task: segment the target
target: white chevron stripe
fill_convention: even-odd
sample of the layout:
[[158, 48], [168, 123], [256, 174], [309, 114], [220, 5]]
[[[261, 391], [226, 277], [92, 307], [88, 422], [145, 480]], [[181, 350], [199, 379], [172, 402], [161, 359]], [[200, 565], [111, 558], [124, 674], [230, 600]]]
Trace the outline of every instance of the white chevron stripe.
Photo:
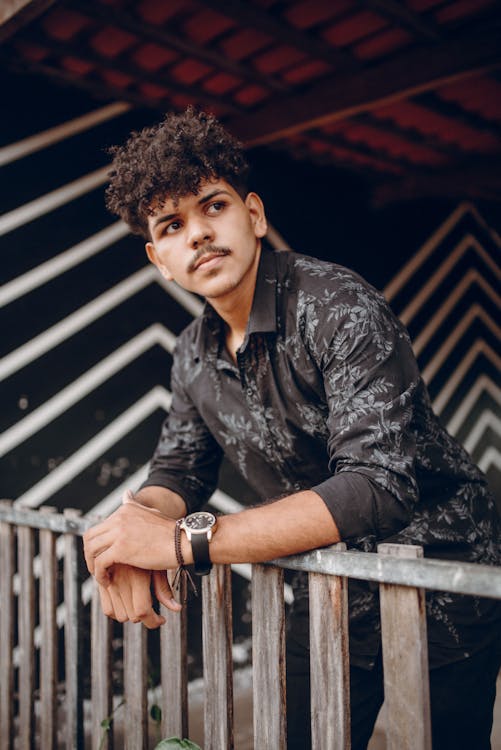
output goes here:
[[490, 410], [484, 410], [479, 419], [463, 444], [466, 450], [471, 454], [487, 429], [491, 429], [501, 437], [501, 419]]
[[0, 381], [6, 378], [61, 343], [153, 282], [157, 282], [189, 312], [193, 315], [199, 314], [203, 306], [198, 299], [178, 286], [173, 282], [166, 282], [153, 266], [147, 266], [133, 274], [129, 277], [68, 316], [64, 319], [10, 353], [0, 360]]
[[67, 250], [54, 257], [48, 261], [41, 264], [0, 287], [0, 307], [4, 306], [53, 279], [121, 239], [127, 235], [129, 231], [125, 224], [119, 221], [95, 234]]
[[42, 504], [55, 493], [87, 467], [91, 463], [96, 460], [110, 447], [130, 432], [135, 426], [143, 421], [158, 408], [168, 411], [170, 407], [171, 395], [166, 389], [160, 386], [156, 386], [113, 421], [43, 479], [34, 485], [16, 500], [15, 504], [31, 507], [36, 507]]
[[501, 471], [501, 454], [494, 446], [490, 446], [484, 453], [480, 459], [478, 464], [481, 470], [485, 473], [493, 466]]
[[455, 435], [459, 432], [460, 427], [472, 411], [483, 391], [487, 392], [501, 407], [501, 389], [487, 374], [481, 374], [477, 379], [468, 392], [461, 404], [447, 424], [447, 429], [450, 434]]
[[437, 247], [453, 229], [463, 217], [466, 213], [471, 213], [483, 229], [488, 232], [496, 244], [501, 248], [501, 241], [497, 234], [491, 230], [473, 205], [468, 202], [462, 202], [459, 205], [422, 246], [418, 251], [402, 268], [385, 288], [384, 293], [385, 297], [390, 301], [395, 297], [402, 288], [424, 263]]
[[469, 288], [476, 283], [494, 303], [501, 309], [501, 297], [479, 273], [476, 269], [469, 269], [465, 275], [457, 285], [450, 293], [412, 343], [416, 355], [419, 355], [442, 323], [466, 294]]
[[159, 280], [159, 275], [155, 273], [154, 266], [147, 266], [133, 274], [115, 286], [40, 334], [10, 353], [0, 360], [0, 381], [4, 379], [53, 348], [153, 282]]
[[0, 149], [0, 166], [3, 166], [75, 135], [120, 115], [131, 109], [131, 104], [124, 102], [115, 102], [66, 122], [4, 147]]
[[156, 323], [147, 328], [82, 375], [23, 419], [19, 421], [0, 435], [0, 457], [12, 450], [22, 442], [44, 427], [73, 405], [82, 399], [89, 393], [118, 372], [143, 353], [156, 344], [162, 346], [168, 351], [172, 353], [176, 338], [171, 332], [160, 324]]
[[4, 235], [77, 198], [97, 188], [107, 181], [110, 167], [106, 166], [61, 187], [0, 216], [0, 236]]
[[440, 347], [426, 367], [422, 371], [423, 378], [426, 383], [430, 382], [436, 374], [458, 342], [472, 324], [476, 318], [482, 320], [487, 327], [499, 338], [501, 335], [501, 329], [486, 312], [484, 309], [477, 304], [473, 304]]
[[[501, 268], [492, 259], [476, 239], [470, 235], [466, 235], [452, 252], [432, 275], [403, 311], [398, 315], [405, 325], [408, 325], [413, 318], [418, 312], [425, 302], [451, 272], [469, 248], [474, 248], [476, 252], [489, 267], [498, 279], [501, 279]], [[476, 273], [481, 279], [481, 274]], [[476, 269], [471, 269], [471, 273]]]
[[493, 349], [482, 339], [477, 339], [465, 355], [455, 370], [453, 374], [447, 381], [433, 402], [433, 409], [437, 414], [441, 414], [452, 395], [464, 379], [468, 371], [473, 365], [477, 357], [482, 354], [493, 363], [501, 373], [501, 359]]

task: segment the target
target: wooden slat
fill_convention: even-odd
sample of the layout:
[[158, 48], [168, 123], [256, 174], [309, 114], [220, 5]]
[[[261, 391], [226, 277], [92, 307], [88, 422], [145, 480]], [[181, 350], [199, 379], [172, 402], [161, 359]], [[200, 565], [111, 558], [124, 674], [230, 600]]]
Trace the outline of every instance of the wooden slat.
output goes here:
[[202, 623], [204, 676], [206, 689], [204, 707], [204, 750], [231, 750], [233, 746], [233, 686], [232, 663], [232, 615], [231, 592], [231, 570], [229, 566], [214, 565], [210, 574], [202, 579], [203, 611]]
[[[0, 729], [0, 747], [9, 750], [13, 747], [13, 706], [12, 702], [13, 694], [13, 631], [14, 609], [13, 581], [14, 571], [14, 536], [11, 524], [0, 521], [0, 634]], [[1, 501], [0, 506], [5, 508], [11, 504], [7, 501]]]
[[[309, 576], [310, 620], [311, 719], [312, 735], [312, 750], [350, 750], [350, 695], [349, 672], [348, 609], [348, 586], [346, 577], [329, 576], [312, 572]], [[346, 544], [340, 543], [334, 548], [340, 551], [346, 550]]]
[[[431, 733], [429, 695], [428, 657], [424, 590], [419, 588], [380, 584], [382, 641], [387, 729], [387, 750], [431, 750]], [[423, 556], [423, 548], [413, 545], [380, 544], [378, 548], [378, 554], [418, 558]]]
[[[79, 574], [79, 564], [81, 560], [81, 554], [78, 537], [71, 533], [66, 533], [64, 537], [64, 596], [66, 617], [64, 630], [65, 642], [65, 674], [66, 694], [65, 698], [66, 718], [65, 737], [67, 750], [75, 750], [84, 747], [83, 722], [83, 693], [81, 661], [82, 651], [82, 615], [81, 582]], [[64, 516], [69, 519], [80, 517], [80, 511], [73, 509], [65, 509]]]
[[94, 586], [91, 603], [91, 725], [91, 750], [113, 750], [113, 724], [108, 732], [102, 727], [101, 722], [112, 715], [111, 653], [111, 644], [112, 622], [102, 611], [97, 583], [94, 582]]
[[276, 750], [285, 750], [286, 741], [285, 662], [285, 619], [283, 591], [284, 570], [270, 566], [254, 565], [252, 575], [253, 704], [254, 748], [272, 748]]
[[124, 626], [124, 696], [125, 702], [124, 709], [125, 713], [124, 728], [124, 744], [125, 750], [147, 750], [148, 746], [147, 715], [147, 654], [146, 650], [147, 640], [147, 629], [140, 623], [126, 622]]
[[[160, 629], [161, 669], [162, 701], [161, 705], [162, 715], [162, 733], [164, 737], [177, 736], [183, 738], [188, 738], [188, 699], [187, 676], [187, 610], [185, 605], [180, 613], [173, 612], [162, 606], [161, 613], [166, 619], [166, 624]], [[179, 592], [178, 600], [183, 601], [184, 597], [185, 586], [184, 581], [182, 588]]]
[[[51, 531], [43, 528], [40, 532], [40, 560], [41, 564], [39, 596], [40, 604], [40, 623], [41, 633], [40, 656], [40, 737], [41, 747], [51, 750], [56, 747], [57, 735], [56, 712], [57, 656], [57, 644], [58, 640], [56, 616], [57, 598], [57, 566], [55, 546], [55, 534]], [[51, 514], [56, 512], [55, 508], [45, 507], [40, 509], [40, 513]]]
[[33, 568], [34, 550], [34, 531], [28, 527], [18, 528], [18, 566], [20, 581], [20, 587], [18, 599], [19, 690], [19, 750], [31, 750], [34, 743], [34, 582]]

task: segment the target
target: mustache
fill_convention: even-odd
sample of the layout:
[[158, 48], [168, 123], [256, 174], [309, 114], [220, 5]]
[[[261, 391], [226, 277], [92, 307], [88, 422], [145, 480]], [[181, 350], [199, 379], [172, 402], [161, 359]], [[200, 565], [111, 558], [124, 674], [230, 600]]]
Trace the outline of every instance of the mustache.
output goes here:
[[187, 271], [190, 272], [194, 271], [197, 265], [200, 261], [205, 255], [218, 256], [222, 256], [229, 255], [232, 251], [226, 247], [222, 247], [214, 245], [204, 245], [198, 249], [195, 253], [188, 266]]

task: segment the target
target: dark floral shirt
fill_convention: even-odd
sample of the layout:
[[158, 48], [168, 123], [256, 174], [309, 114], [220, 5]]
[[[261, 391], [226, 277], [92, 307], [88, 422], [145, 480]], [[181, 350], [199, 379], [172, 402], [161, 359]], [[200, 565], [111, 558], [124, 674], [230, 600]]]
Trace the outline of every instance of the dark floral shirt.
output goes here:
[[[234, 465], [264, 501], [309, 487], [324, 499], [348, 547], [373, 552], [380, 541], [421, 544], [427, 556], [495, 564], [501, 563], [498, 516], [482, 474], [462, 447], [446, 432], [433, 412], [405, 328], [392, 313], [382, 295], [349, 269], [299, 254], [263, 251], [247, 333], [234, 365], [225, 348], [223, 322], [209, 305], [179, 336], [171, 376], [172, 405], [152, 461], [146, 485], [162, 485], [182, 495], [190, 512], [203, 506], [215, 489], [223, 453]], [[499, 608], [496, 602], [431, 591], [427, 596], [430, 656], [433, 667], [460, 658], [485, 645], [492, 637]], [[350, 634], [352, 663], [370, 667], [379, 648], [379, 623], [376, 587], [360, 582], [350, 583]], [[305, 603], [305, 576], [298, 575], [295, 607]]]

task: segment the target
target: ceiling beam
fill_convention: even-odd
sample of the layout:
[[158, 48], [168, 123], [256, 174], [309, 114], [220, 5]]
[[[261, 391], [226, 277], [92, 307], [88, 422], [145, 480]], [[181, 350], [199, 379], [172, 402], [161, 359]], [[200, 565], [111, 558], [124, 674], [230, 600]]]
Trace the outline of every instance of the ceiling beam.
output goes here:
[[17, 32], [17, 31], [40, 15], [53, 4], [56, 0], [1, 0], [0, 5], [0, 43], [5, 41]]
[[419, 14], [408, 8], [406, 4], [396, 0], [358, 0], [360, 5], [364, 5], [379, 13], [393, 23], [409, 31], [415, 36], [423, 40], [430, 42], [438, 42], [441, 38], [441, 33], [438, 26], [428, 20], [426, 20]]
[[232, 132], [249, 146], [268, 144], [280, 138], [372, 110], [383, 105], [419, 94], [450, 82], [487, 72], [501, 66], [501, 44], [500, 23], [471, 34], [462, 34], [436, 46], [409, 50], [383, 63], [372, 65], [361, 71], [343, 76], [336, 75], [324, 80], [301, 94], [285, 96], [242, 117], [235, 118], [226, 123]]
[[173, 31], [169, 31], [165, 28], [144, 22], [140, 17], [123, 9], [117, 9], [99, 2], [88, 2], [88, 0], [65, 0], [64, 4], [77, 10], [87, 17], [124, 29], [130, 33], [145, 40], [150, 40], [177, 51], [186, 56], [201, 60], [213, 66], [216, 71], [223, 70], [245, 81], [252, 81], [272, 90], [282, 93], [290, 91], [290, 87], [283, 82], [271, 76], [264, 75], [250, 66], [242, 64], [207, 46], [199, 45]]
[[354, 70], [360, 68], [360, 63], [348, 53], [336, 48], [321, 38], [299, 30], [290, 24], [284, 19], [279, 19], [246, 0], [200, 0], [204, 5], [234, 20], [241, 26], [254, 28], [270, 36], [273, 40], [274, 44], [279, 43], [295, 47], [314, 59], [322, 60], [340, 71]]
[[[228, 98], [211, 94], [199, 86], [183, 84], [177, 81], [165, 71], [160, 70], [151, 73], [123, 57], [113, 58], [106, 57], [80, 42], [65, 43], [56, 41], [46, 35], [31, 33], [29, 39], [48, 50], [54, 55], [62, 57], [73, 57], [94, 64], [99, 71], [107, 70], [121, 73], [133, 79], [133, 86], [137, 86], [143, 83], [150, 83], [162, 86], [168, 89], [170, 93], [180, 93], [201, 104], [209, 107], [213, 106], [227, 114], [237, 114], [244, 113], [244, 109]], [[145, 97], [144, 106], [150, 106], [151, 98]], [[104, 79], [101, 84], [106, 87], [107, 83]], [[59, 67], [64, 71], [64, 66], [58, 63]], [[136, 91], [140, 99], [141, 93]], [[114, 95], [110, 91], [110, 97]]]
[[373, 204], [379, 207], [399, 201], [434, 197], [451, 198], [481, 198], [501, 202], [501, 158], [492, 156], [472, 159], [443, 170], [417, 171], [408, 173], [404, 178], [382, 182], [373, 191]]

